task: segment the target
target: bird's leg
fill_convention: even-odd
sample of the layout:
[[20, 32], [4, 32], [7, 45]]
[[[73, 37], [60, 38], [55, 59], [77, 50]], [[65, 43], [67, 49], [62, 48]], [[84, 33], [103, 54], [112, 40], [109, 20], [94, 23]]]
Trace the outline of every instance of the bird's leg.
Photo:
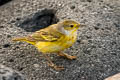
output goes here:
[[76, 56], [72, 56], [65, 53], [59, 52], [58, 51], [58, 55], [61, 56], [65, 57], [65, 58], [69, 59], [73, 60], [71, 59], [76, 59], [77, 57]]
[[46, 54], [43, 54], [44, 56], [48, 61], [48, 65], [56, 70], [60, 70], [64, 69], [64, 67], [55, 65], [51, 60]]

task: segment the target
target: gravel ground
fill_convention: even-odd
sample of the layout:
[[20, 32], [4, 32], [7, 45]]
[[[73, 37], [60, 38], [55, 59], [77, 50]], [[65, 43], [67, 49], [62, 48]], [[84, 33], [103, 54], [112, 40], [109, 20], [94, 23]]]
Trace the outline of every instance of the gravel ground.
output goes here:
[[[0, 63], [7, 66], [12, 68], [20, 72], [26, 76], [28, 80], [102, 80], [109, 76], [110, 76], [116, 73], [120, 72], [120, 0], [12, 0], [12, 1], [8, 3], [1, 6], [0, 7], [0, 59]], [[63, 65], [66, 69], [62, 71], [56, 71], [49, 67], [48, 66], [44, 57], [42, 57], [42, 54], [35, 49], [36, 48], [31, 45], [23, 42], [13, 42], [10, 40], [14, 37], [20, 36], [24, 36], [30, 34], [39, 29], [56, 22], [67, 18], [72, 19], [84, 24], [88, 25], [85, 28], [81, 29], [79, 29], [77, 42], [70, 48], [65, 51], [65, 52], [78, 57], [76, 60], [72, 60], [72, 61], [59, 57], [53, 54], [49, 55], [57, 65]]]

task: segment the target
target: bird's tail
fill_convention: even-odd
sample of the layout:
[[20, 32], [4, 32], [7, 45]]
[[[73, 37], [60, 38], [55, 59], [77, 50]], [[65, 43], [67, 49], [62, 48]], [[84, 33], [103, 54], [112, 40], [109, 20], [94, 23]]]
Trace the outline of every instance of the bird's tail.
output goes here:
[[20, 37], [16, 38], [13, 38], [12, 41], [24, 41], [33, 45], [35, 45], [35, 43], [36, 42], [30, 41], [25, 37]]
[[18, 38], [13, 38], [12, 41], [26, 41], [26, 38], [25, 37], [22, 37]]

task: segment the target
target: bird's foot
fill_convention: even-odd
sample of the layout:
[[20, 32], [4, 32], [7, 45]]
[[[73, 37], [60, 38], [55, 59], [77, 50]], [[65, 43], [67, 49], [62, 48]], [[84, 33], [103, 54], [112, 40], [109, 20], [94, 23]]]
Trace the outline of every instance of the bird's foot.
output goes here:
[[48, 63], [48, 65], [56, 70], [63, 70], [65, 68], [62, 66], [56, 66], [58, 65]]
[[78, 58], [76, 56], [72, 56], [65, 53], [59, 52], [58, 55], [61, 56], [62, 56], [68, 59], [72, 60]]

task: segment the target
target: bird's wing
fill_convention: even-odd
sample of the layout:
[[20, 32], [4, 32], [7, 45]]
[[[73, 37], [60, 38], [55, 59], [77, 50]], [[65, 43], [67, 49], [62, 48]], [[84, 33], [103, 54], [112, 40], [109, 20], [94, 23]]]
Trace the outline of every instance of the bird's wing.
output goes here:
[[49, 42], [53, 42], [58, 40], [59, 38], [60, 40], [61, 34], [53, 30], [40, 30], [38, 31], [37, 31], [31, 35], [27, 37], [29, 38], [26, 38], [30, 41], [36, 42], [37, 41]]

